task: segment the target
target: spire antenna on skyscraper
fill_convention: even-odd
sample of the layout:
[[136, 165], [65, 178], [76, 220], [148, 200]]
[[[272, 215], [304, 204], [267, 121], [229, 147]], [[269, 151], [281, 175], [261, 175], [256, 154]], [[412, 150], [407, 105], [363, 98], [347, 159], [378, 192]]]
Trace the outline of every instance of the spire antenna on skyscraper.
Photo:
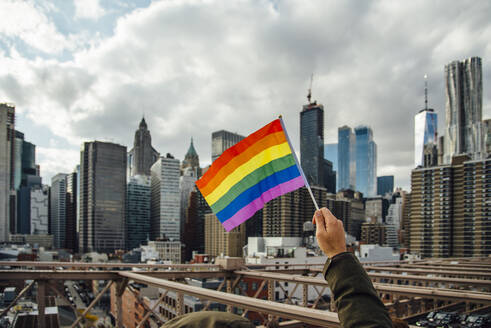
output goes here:
[[429, 109], [428, 108], [428, 89], [427, 74], [424, 75], [425, 83], [425, 110]]
[[307, 100], [308, 98], [308, 104], [311, 104], [312, 91], [313, 77], [313, 72], [311, 75], [310, 86], [308, 90]]

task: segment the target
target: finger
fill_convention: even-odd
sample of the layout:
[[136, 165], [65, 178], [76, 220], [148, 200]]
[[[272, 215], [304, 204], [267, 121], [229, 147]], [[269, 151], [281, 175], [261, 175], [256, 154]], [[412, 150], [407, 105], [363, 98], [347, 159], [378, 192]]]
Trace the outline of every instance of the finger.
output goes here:
[[325, 222], [326, 226], [329, 225], [336, 223], [337, 219], [330, 211], [330, 210], [324, 207], [319, 210], [322, 212]]
[[317, 230], [320, 231], [326, 231], [326, 229], [324, 217], [321, 211], [319, 210], [315, 212], [314, 217], [314, 218], [316, 222]]

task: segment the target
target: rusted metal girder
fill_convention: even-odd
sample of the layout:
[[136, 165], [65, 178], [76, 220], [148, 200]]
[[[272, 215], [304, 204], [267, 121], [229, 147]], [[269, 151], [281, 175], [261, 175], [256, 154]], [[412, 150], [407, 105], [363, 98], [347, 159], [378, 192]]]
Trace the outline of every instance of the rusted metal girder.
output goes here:
[[34, 279], [33, 281], [23, 288], [22, 290], [8, 306], [1, 312], [0, 317], [0, 318], [4, 316], [9, 311], [12, 306], [14, 306], [21, 297], [35, 284], [35, 283]]
[[489, 280], [475, 279], [453, 278], [445, 277], [446, 278], [438, 277], [430, 277], [414, 275], [390, 274], [368, 272], [368, 276], [371, 278], [380, 279], [388, 279], [395, 280], [416, 282], [421, 283], [439, 283], [447, 285], [451, 284], [457, 286], [466, 286], [483, 287], [489, 289], [491, 288], [491, 283]]
[[[483, 287], [491, 290], [491, 284], [489, 280], [477, 279], [458, 278], [442, 277], [428, 277], [420, 275], [414, 275], [392, 274], [372, 272], [367, 272], [370, 278], [381, 279], [386, 279], [406, 281], [422, 282], [426, 282], [448, 284], [452, 284], [456, 286], [468, 286]], [[277, 271], [279, 270], [266, 270], [264, 271], [253, 271], [256, 272], [264, 272], [276, 274], [281, 273], [298, 274], [305, 272], [297, 270], [292, 270], [290, 272], [283, 270]], [[317, 275], [323, 272], [319, 269], [312, 268], [308, 272], [316, 273]]]
[[156, 315], [154, 311], [159, 305], [162, 301], [167, 295], [168, 294], [168, 290], [166, 290], [160, 297], [156, 303], [153, 306], [145, 315], [142, 319], [138, 324], [136, 328], [141, 328], [151, 315], [153, 314], [158, 317], [158, 320], [162, 320], [160, 319], [160, 315]]
[[[126, 289], [130, 291], [134, 296], [139, 304], [149, 313], [151, 314], [152, 311], [144, 301], [144, 300], [140, 295], [140, 293], [128, 285]], [[161, 322], [159, 323], [163, 324], [166, 322], [160, 318], [160, 316], [159, 315], [157, 319]]]
[[[0, 273], [0, 278], [3, 280], [22, 280], [43, 279], [78, 280], [114, 280], [120, 277], [118, 273], [122, 271], [95, 271], [65, 270], [61, 271], [43, 270], [2, 270]], [[166, 279], [200, 278], [211, 278], [224, 277], [227, 273], [223, 271], [146, 271], [137, 273], [141, 274]]]
[[299, 320], [306, 323], [319, 326], [330, 327], [339, 327], [339, 321], [336, 313], [305, 308], [292, 305], [278, 303], [270, 301], [255, 299], [249, 297], [225, 293], [203, 288], [181, 284], [176, 282], [150, 277], [129, 272], [121, 272], [120, 275], [134, 281], [183, 293], [189, 295], [197, 297], [201, 299], [207, 299], [218, 302], [222, 304], [229, 305], [240, 308], [265, 313], [287, 319]]
[[75, 262], [49, 262], [27, 261], [17, 261], [13, 262], [9, 261], [0, 261], [0, 266], [19, 267], [50, 267], [55, 268], [60, 267], [67, 268], [65, 267], [82, 268], [143, 268], [172, 269], [203, 269], [210, 268], [221, 269], [220, 265], [208, 264], [156, 264], [134, 263], [97, 263]]
[[[450, 289], [434, 288], [412, 286], [392, 285], [390, 284], [374, 283], [374, 287], [380, 292], [402, 295], [413, 297], [419, 296], [429, 298], [448, 299], [452, 300], [456, 298], [471, 302], [483, 304], [491, 304], [491, 294], [467, 291], [458, 291]], [[323, 279], [310, 277], [286, 275], [287, 274], [277, 274], [265, 272], [247, 271], [236, 271], [235, 273], [240, 275], [263, 279], [274, 279], [280, 281], [285, 281], [297, 283], [303, 283], [309, 285], [328, 286], [327, 282]]]
[[107, 290], [111, 287], [114, 282], [115, 281], [112, 281], [108, 283], [107, 284], [99, 293], [89, 305], [81, 315], [76, 320], [71, 326], [71, 328], [75, 328], [82, 319], [82, 318], [86, 318], [85, 317], [93, 307], [97, 303]]
[[403, 268], [426, 269], [441, 270], [460, 270], [470, 272], [491, 272], [491, 266], [485, 267], [480, 266], [478, 267], [462, 265], [431, 265], [411, 264], [400, 264], [402, 265], [398, 265], [398, 267]]
[[365, 270], [370, 271], [377, 271], [400, 272], [405, 272], [417, 275], [427, 275], [434, 274], [432, 275], [451, 276], [460, 276], [491, 279], [491, 272], [471, 272], [451, 270], [434, 270], [403, 268], [398, 268], [382, 266], [364, 266]]

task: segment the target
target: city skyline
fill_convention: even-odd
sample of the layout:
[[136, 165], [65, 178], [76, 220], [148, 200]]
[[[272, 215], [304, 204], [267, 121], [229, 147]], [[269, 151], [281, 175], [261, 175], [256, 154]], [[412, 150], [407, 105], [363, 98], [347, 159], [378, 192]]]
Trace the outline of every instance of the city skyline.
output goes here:
[[[431, 104], [440, 117], [438, 130], [443, 131], [445, 104], [443, 67], [451, 61], [477, 56], [483, 59], [483, 118], [491, 117], [491, 105], [488, 85], [491, 74], [491, 50], [486, 46], [490, 36], [489, 17], [491, 5], [487, 3], [461, 2], [452, 6], [414, 2], [410, 4], [337, 2], [331, 3], [272, 2], [242, 3], [217, 2], [212, 5], [187, 1], [173, 2], [138, 2], [139, 9], [98, 3], [93, 8], [82, 7], [85, 2], [39, 1], [35, 4], [22, 2], [4, 2], [1, 7], [16, 23], [0, 22], [0, 63], [7, 69], [0, 74], [0, 100], [16, 104], [16, 129], [24, 132], [37, 147], [44, 184], [57, 172], [70, 172], [76, 164], [82, 141], [109, 140], [131, 147], [135, 123], [144, 115], [153, 134], [154, 147], [162, 153], [171, 153], [182, 160], [190, 137], [194, 137], [195, 145], [204, 165], [209, 164], [210, 133], [222, 129], [247, 135], [261, 125], [283, 114], [294, 148], [300, 151], [298, 110], [305, 101], [310, 75], [314, 71], [313, 98], [326, 106], [325, 143], [336, 142], [337, 128], [343, 125], [356, 126], [363, 124], [371, 126], [376, 134], [379, 151], [378, 175], [395, 175], [396, 185], [408, 189], [413, 160], [412, 119], [424, 102], [421, 78], [428, 73]], [[167, 31], [177, 31], [177, 38], [168, 38]], [[193, 16], [192, 26], [184, 18]], [[399, 24], [414, 16], [410, 24]], [[182, 46], [176, 52], [176, 39]]]

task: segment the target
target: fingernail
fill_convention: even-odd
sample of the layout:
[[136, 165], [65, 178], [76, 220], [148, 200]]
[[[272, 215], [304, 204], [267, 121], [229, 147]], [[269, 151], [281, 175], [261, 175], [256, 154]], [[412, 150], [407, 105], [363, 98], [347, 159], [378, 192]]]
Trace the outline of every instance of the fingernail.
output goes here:
[[319, 211], [315, 213], [315, 216], [318, 217], [322, 217], [322, 215]]

